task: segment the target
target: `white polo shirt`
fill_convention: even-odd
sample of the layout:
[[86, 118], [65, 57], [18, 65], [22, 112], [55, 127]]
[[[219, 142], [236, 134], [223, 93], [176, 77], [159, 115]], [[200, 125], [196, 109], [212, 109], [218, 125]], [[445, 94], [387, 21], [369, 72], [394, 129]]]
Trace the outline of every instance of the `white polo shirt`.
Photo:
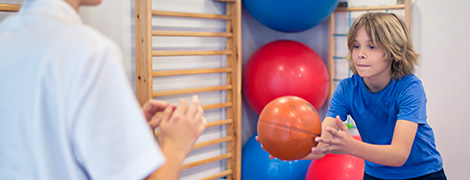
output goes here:
[[91, 28], [84, 25], [76, 11], [68, 4], [60, 0], [26, 0], [20, 12], [5, 19], [0, 25], [0, 179], [127, 179], [142, 179], [158, 168], [165, 160], [163, 155], [153, 137], [125, 74], [119, 49], [115, 44]]

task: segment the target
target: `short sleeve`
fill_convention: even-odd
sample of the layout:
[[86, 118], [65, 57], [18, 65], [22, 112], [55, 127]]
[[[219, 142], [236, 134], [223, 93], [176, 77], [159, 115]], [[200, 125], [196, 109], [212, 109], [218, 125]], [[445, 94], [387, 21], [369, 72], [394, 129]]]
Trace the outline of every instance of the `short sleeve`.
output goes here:
[[153, 137], [151, 130], [148, 126], [121, 64], [121, 56], [118, 48], [111, 43], [104, 44], [95, 48], [91, 52], [85, 53], [81, 62], [77, 63], [73, 80], [70, 101], [70, 115], [72, 120], [70, 125], [72, 142], [71, 146], [78, 162], [92, 179], [143, 179], [159, 167], [165, 160], [163, 155]]
[[397, 99], [398, 103], [398, 112], [397, 119], [407, 120], [410, 121], [415, 122], [419, 124], [424, 124], [427, 118], [426, 113], [426, 97], [424, 89], [420, 81], [414, 81], [409, 84], [399, 95]]
[[345, 85], [344, 81], [341, 81], [336, 88], [330, 100], [330, 104], [328, 108], [328, 112], [327, 112], [326, 116], [335, 118], [338, 114], [340, 117], [343, 121], [347, 119], [347, 117], [348, 113], [346, 104], [347, 102], [345, 96]]

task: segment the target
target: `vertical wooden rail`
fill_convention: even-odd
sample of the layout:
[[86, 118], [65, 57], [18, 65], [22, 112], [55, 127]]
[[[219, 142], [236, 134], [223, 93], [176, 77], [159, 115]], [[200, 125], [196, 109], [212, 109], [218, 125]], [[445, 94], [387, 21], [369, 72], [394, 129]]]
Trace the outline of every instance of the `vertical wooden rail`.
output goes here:
[[234, 137], [235, 149], [234, 155], [235, 163], [234, 171], [233, 175], [235, 180], [240, 180], [241, 178], [242, 142], [242, 138], [241, 129], [242, 128], [241, 121], [241, 114], [242, 94], [241, 96], [242, 90], [242, 46], [241, 26], [242, 16], [242, 0], [236, 0], [234, 10], [231, 12], [236, 12], [235, 19], [234, 17], [234, 22], [236, 22], [236, 28], [234, 28], [234, 38], [236, 41], [236, 57], [234, 60], [236, 63], [236, 67], [234, 67], [234, 72], [233, 76], [235, 77], [236, 81], [233, 85], [235, 88], [236, 92], [232, 93], [234, 94], [233, 107], [235, 107], [234, 126], [234, 132], [232, 136]]
[[152, 75], [152, 33], [151, 35], [152, 25], [151, 0], [135, 0], [135, 17], [136, 31], [135, 35], [136, 49], [136, 92], [139, 103], [142, 105], [147, 101], [152, 98], [152, 84], [153, 80]]
[[[226, 108], [226, 119], [217, 121], [211, 123], [212, 126], [226, 126], [226, 137], [220, 138], [198, 143], [194, 148], [198, 148], [226, 142], [226, 153], [197, 161], [185, 164], [180, 168], [183, 170], [200, 166], [217, 161], [226, 160], [226, 170], [221, 172], [204, 177], [203, 179], [215, 179], [220, 178], [241, 180], [241, 70], [241, 0], [214, 0], [225, 3], [226, 9], [226, 14], [216, 14], [194, 13], [171, 11], [152, 10], [151, 5], [151, 0], [135, 0], [136, 36], [136, 78], [137, 96], [141, 105], [149, 99], [156, 97], [169, 96], [214, 91], [226, 91], [226, 101], [223, 103], [204, 105], [204, 109]], [[226, 38], [226, 50], [182, 51], [153, 51], [152, 36], [174, 36], [197, 37], [221, 37]], [[187, 56], [189, 55], [196, 56], [215, 55], [226, 56], [226, 67], [222, 68], [154, 71], [152, 65], [153, 56]], [[207, 74], [210, 73], [226, 73], [226, 84], [219, 86], [204, 87], [158, 91], [153, 92], [153, 85], [152, 81], [154, 76], [169, 76], [199, 74]], [[182, 18], [189, 18], [218, 20], [222, 20], [226, 21], [226, 32], [222, 33], [218, 32], [167, 31], [152, 30], [152, 16], [166, 16]]]
[[405, 22], [407, 26], [411, 33], [411, 0], [406, 0], [404, 1], [405, 5], [405, 18], [404, 16]]
[[241, 133], [241, 79], [241, 8], [241, 0], [237, 0], [234, 2], [227, 2], [226, 5], [227, 15], [231, 17], [231, 19], [227, 21], [226, 31], [233, 34], [232, 38], [227, 38], [227, 49], [233, 52], [227, 56], [227, 67], [231, 67], [232, 72], [227, 74], [227, 84], [232, 84], [232, 89], [227, 91], [227, 102], [232, 102], [234, 106], [227, 108], [227, 119], [233, 118], [235, 121], [227, 126], [227, 136], [233, 137], [233, 140], [229, 143], [227, 143], [227, 153], [233, 154], [233, 157], [226, 162], [227, 169], [232, 169], [232, 176], [227, 176], [227, 179], [234, 179], [238, 180], [241, 179]]
[[329, 85], [329, 91], [328, 98], [326, 102], [328, 107], [329, 105], [329, 100], [332, 96], [335, 88], [335, 80], [334, 82], [335, 76], [335, 59], [333, 58], [335, 55], [335, 48], [336, 46], [334, 34], [336, 30], [335, 29], [335, 13], [332, 13], [329, 18], [328, 21], [328, 62], [329, 80], [330, 84]]

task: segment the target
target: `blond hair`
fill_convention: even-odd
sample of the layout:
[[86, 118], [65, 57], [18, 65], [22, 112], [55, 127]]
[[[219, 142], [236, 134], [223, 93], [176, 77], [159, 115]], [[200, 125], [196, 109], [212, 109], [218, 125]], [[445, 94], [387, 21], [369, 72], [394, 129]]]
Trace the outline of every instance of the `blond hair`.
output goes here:
[[364, 27], [367, 34], [373, 43], [379, 48], [384, 50], [385, 55], [384, 60], [392, 59], [391, 66], [391, 79], [401, 79], [401, 77], [414, 73], [415, 65], [418, 65], [418, 56], [414, 50], [411, 37], [408, 28], [402, 19], [392, 13], [379, 13], [365, 13], [356, 19], [350, 28], [347, 39], [347, 43], [349, 51], [348, 56], [349, 60], [349, 68], [354, 74], [358, 74], [354, 66], [351, 56], [354, 45], [355, 37], [360, 28]]

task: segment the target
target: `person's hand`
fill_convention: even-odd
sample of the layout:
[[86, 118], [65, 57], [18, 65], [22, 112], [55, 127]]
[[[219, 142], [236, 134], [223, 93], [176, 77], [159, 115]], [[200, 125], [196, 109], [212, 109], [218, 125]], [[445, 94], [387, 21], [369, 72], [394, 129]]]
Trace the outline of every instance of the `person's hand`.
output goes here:
[[319, 146], [312, 148], [312, 153], [317, 155], [322, 154], [330, 153], [337, 154], [347, 154], [347, 151], [350, 150], [349, 145], [351, 145], [354, 140], [355, 142], [355, 140], [350, 133], [348, 127], [344, 124], [343, 123], [339, 116], [336, 116], [336, 124], [339, 128], [338, 130], [328, 127], [326, 128], [326, 132], [330, 134], [332, 138], [315, 137], [315, 141], [322, 144]]
[[145, 117], [151, 129], [154, 129], [159, 126], [163, 116], [162, 112], [168, 107], [172, 108], [172, 109], [176, 108], [176, 106], [171, 104], [168, 102], [157, 100], [151, 99], [145, 103], [142, 108]]
[[160, 132], [157, 139], [160, 145], [164, 151], [178, 153], [182, 153], [183, 156], [187, 156], [198, 137], [202, 134], [206, 127], [206, 121], [203, 115], [203, 110], [199, 103], [198, 96], [193, 96], [191, 104], [187, 110], [187, 101], [182, 99], [179, 102], [179, 103], [175, 109], [171, 106], [167, 106], [163, 113], [161, 117]]
[[[259, 140], [259, 137], [257, 136], [255, 137], [256, 141], [257, 141], [261, 144], [261, 148], [265, 151], [269, 153], [265, 148], [264, 150], [264, 147]], [[271, 160], [275, 158], [275, 157], [270, 154], [269, 155], [269, 159], [271, 159]]]
[[[306, 156], [298, 160], [306, 160], [319, 159], [323, 157], [325, 155], [323, 154], [318, 155], [311, 153]], [[257, 141], [261, 144], [261, 148], [266, 151], [267, 153], [266, 149], [264, 149], [264, 147], [259, 140], [259, 137], [257, 136], [255, 137], [256, 141]], [[270, 160], [277, 158], [275, 157], [270, 154], [269, 155], [269, 159], [272, 159]]]

